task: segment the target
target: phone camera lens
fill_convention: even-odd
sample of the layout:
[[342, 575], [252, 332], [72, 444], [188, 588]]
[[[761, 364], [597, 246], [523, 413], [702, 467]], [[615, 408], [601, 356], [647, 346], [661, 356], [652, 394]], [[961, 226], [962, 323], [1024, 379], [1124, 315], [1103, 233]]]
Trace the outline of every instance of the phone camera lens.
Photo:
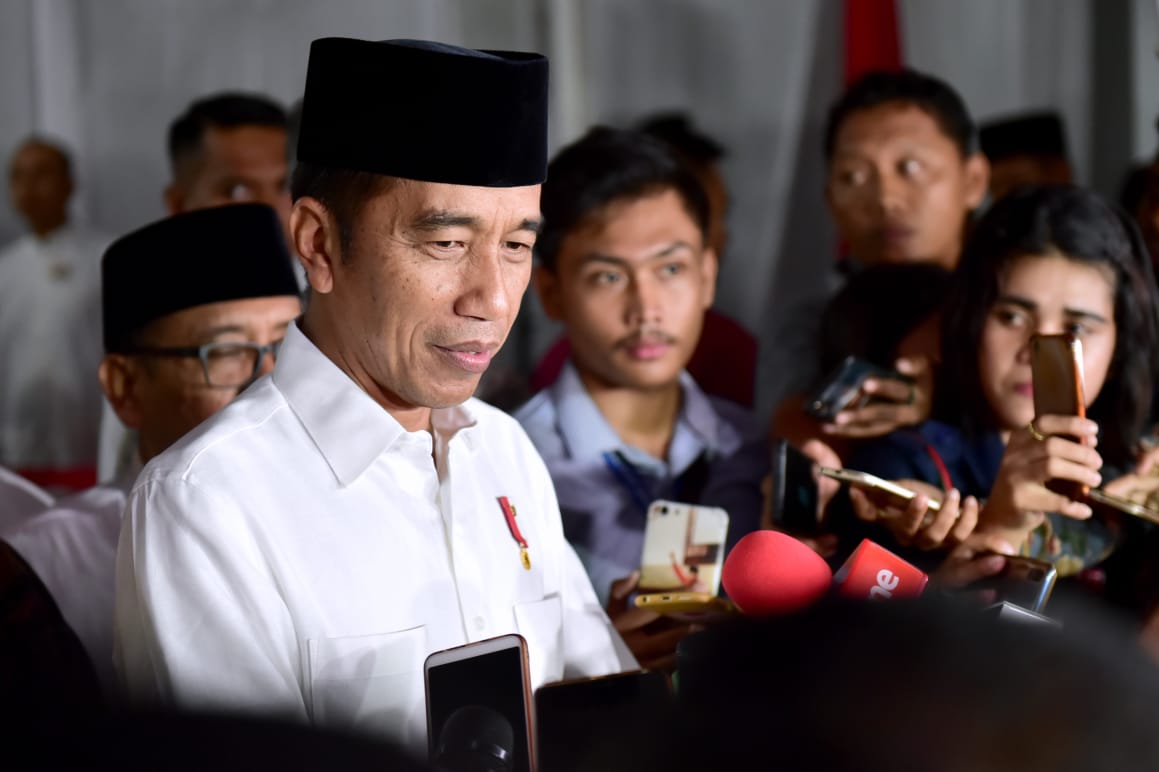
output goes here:
[[665, 515], [668, 514], [668, 507], [663, 505], [660, 509], [660, 511], [661, 515]]

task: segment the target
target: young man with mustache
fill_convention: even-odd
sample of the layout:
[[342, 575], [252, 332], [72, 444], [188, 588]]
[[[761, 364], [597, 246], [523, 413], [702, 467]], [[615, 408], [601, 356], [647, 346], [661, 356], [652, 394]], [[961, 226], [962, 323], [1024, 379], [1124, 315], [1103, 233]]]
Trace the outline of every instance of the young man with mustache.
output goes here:
[[[729, 545], [758, 526], [761, 507], [760, 483], [770, 464], [763, 433], [747, 411], [734, 404], [706, 396], [684, 369], [700, 337], [704, 314], [713, 301], [718, 260], [708, 241], [708, 201], [696, 177], [663, 144], [636, 132], [596, 128], [553, 160], [542, 193], [543, 229], [537, 246], [536, 286], [547, 314], [563, 323], [573, 353], [556, 383], [526, 404], [516, 415], [546, 461], [557, 490], [566, 534], [584, 562], [596, 590], [606, 601], [613, 581], [629, 576], [639, 567], [648, 504], [657, 498], [725, 507], [730, 516]], [[650, 659], [615, 615], [618, 627], [643, 664]], [[624, 594], [622, 585], [611, 593], [617, 602]]]

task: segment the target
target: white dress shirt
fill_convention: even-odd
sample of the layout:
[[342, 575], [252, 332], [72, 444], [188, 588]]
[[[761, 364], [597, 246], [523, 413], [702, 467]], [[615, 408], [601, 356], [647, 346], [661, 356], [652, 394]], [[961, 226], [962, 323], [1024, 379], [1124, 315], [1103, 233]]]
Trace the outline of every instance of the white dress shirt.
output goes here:
[[26, 479], [3, 467], [0, 467], [0, 536], [24, 523], [27, 519], [41, 512], [53, 504], [53, 497]]
[[97, 371], [102, 355], [100, 300], [100, 260], [109, 238], [72, 226], [64, 226], [43, 239], [27, 234], [0, 252], [0, 414], [0, 461], [13, 468], [64, 469], [95, 466], [101, 395]]
[[[425, 750], [424, 659], [434, 651], [513, 632], [527, 638], [533, 686], [565, 677], [604, 674], [637, 666], [602, 610], [578, 559], [564, 539], [557, 502], [545, 465], [515, 420], [477, 400], [433, 413], [434, 432], [408, 432], [312, 344], [294, 324], [288, 331], [273, 372], [145, 467], [131, 493], [117, 558], [115, 662], [132, 698], [155, 699], [191, 707], [279, 712], [324, 725], [383, 733]], [[497, 500], [508, 496], [531, 555], [528, 571]]]
[[128, 492], [136, 476], [134, 470], [115, 481], [58, 500], [53, 506], [28, 519], [20, 526], [4, 534], [4, 538], [27, 562], [48, 589], [62, 615], [86, 649], [107, 696], [113, 697], [117, 690], [112, 661], [114, 579], [117, 544]]

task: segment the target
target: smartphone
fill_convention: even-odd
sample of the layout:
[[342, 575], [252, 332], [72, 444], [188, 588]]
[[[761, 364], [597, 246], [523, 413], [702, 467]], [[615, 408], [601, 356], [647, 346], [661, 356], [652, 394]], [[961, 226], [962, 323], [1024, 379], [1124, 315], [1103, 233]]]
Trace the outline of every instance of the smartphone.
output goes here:
[[[1085, 416], [1082, 349], [1080, 341], [1073, 336], [1064, 334], [1060, 335], [1036, 335], [1031, 338], [1031, 360], [1034, 406], [1036, 418], [1044, 415]], [[1088, 495], [1090, 487], [1077, 482], [1066, 480], [1052, 480], [1047, 482], [1047, 488], [1073, 500], [1081, 500]], [[1078, 437], [1068, 437], [1077, 441]]]
[[536, 690], [534, 695], [539, 755], [539, 772], [585, 772], [589, 770], [632, 768], [625, 760], [626, 753], [641, 745], [641, 738], [659, 736], [655, 733], [671, 728], [669, 713], [674, 708], [669, 679], [661, 671], [636, 671], [599, 677], [570, 680], [545, 685]]
[[523, 772], [534, 772], [533, 719], [527, 647], [522, 635], [509, 634], [433, 653], [425, 660], [424, 673], [426, 688], [428, 743], [431, 764], [437, 768], [456, 769], [492, 768]]
[[1088, 495], [1091, 502], [1111, 508], [1119, 512], [1143, 519], [1153, 523], [1159, 524], [1159, 512], [1154, 511], [1139, 503], [1107, 493], [1099, 489], [1091, 489]]
[[1041, 612], [1049, 599], [1057, 578], [1056, 569], [1050, 563], [1022, 556], [1007, 556], [1005, 568], [997, 575], [980, 580], [969, 586], [967, 590], [982, 589], [993, 589], [996, 593], [995, 603], [1004, 601], [1033, 612]]
[[[826, 467], [819, 467], [819, 473], [824, 476], [867, 491], [884, 495], [901, 509], [918, 495], [913, 491], [895, 483], [861, 471], [846, 469], [837, 469]], [[940, 511], [941, 502], [931, 498], [928, 506], [927, 521], [933, 520], [928, 513], [935, 513]]]
[[912, 378], [892, 370], [880, 367], [857, 357], [849, 356], [827, 377], [820, 388], [806, 400], [805, 412], [813, 418], [826, 422], [832, 421], [839, 412], [846, 409], [863, 406], [869, 403], [869, 396], [862, 392], [861, 388], [865, 380], [871, 377], [900, 380], [913, 383]]
[[641, 562], [641, 575], [639, 586], [645, 590], [690, 589], [699, 581], [706, 592], [714, 595], [718, 593], [729, 519], [728, 514], [722, 508], [701, 506], [658, 499], [651, 504], [647, 513]]
[[774, 444], [772, 458], [772, 499], [770, 503], [773, 525], [780, 529], [802, 535], [814, 535], [821, 529], [818, 520], [818, 488], [815, 475], [815, 462], [782, 439]]
[[684, 621], [706, 621], [735, 614], [739, 611], [733, 602], [718, 596], [703, 592], [673, 592], [669, 593], [650, 593], [637, 595], [634, 600], [634, 605], [638, 608], [648, 609], [665, 616], [675, 617]]

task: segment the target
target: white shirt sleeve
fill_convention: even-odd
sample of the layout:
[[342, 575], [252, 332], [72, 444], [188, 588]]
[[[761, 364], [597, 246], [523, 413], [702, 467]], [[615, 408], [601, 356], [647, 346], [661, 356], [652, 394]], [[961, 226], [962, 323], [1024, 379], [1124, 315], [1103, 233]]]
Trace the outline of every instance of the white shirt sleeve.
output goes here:
[[252, 537], [253, 525], [234, 503], [214, 496], [188, 479], [164, 477], [143, 480], [131, 493], [117, 551], [114, 661], [131, 701], [172, 703], [185, 708], [270, 713], [306, 720], [308, 714], [302, 688], [302, 663], [290, 616], [266, 565], [267, 560]]

